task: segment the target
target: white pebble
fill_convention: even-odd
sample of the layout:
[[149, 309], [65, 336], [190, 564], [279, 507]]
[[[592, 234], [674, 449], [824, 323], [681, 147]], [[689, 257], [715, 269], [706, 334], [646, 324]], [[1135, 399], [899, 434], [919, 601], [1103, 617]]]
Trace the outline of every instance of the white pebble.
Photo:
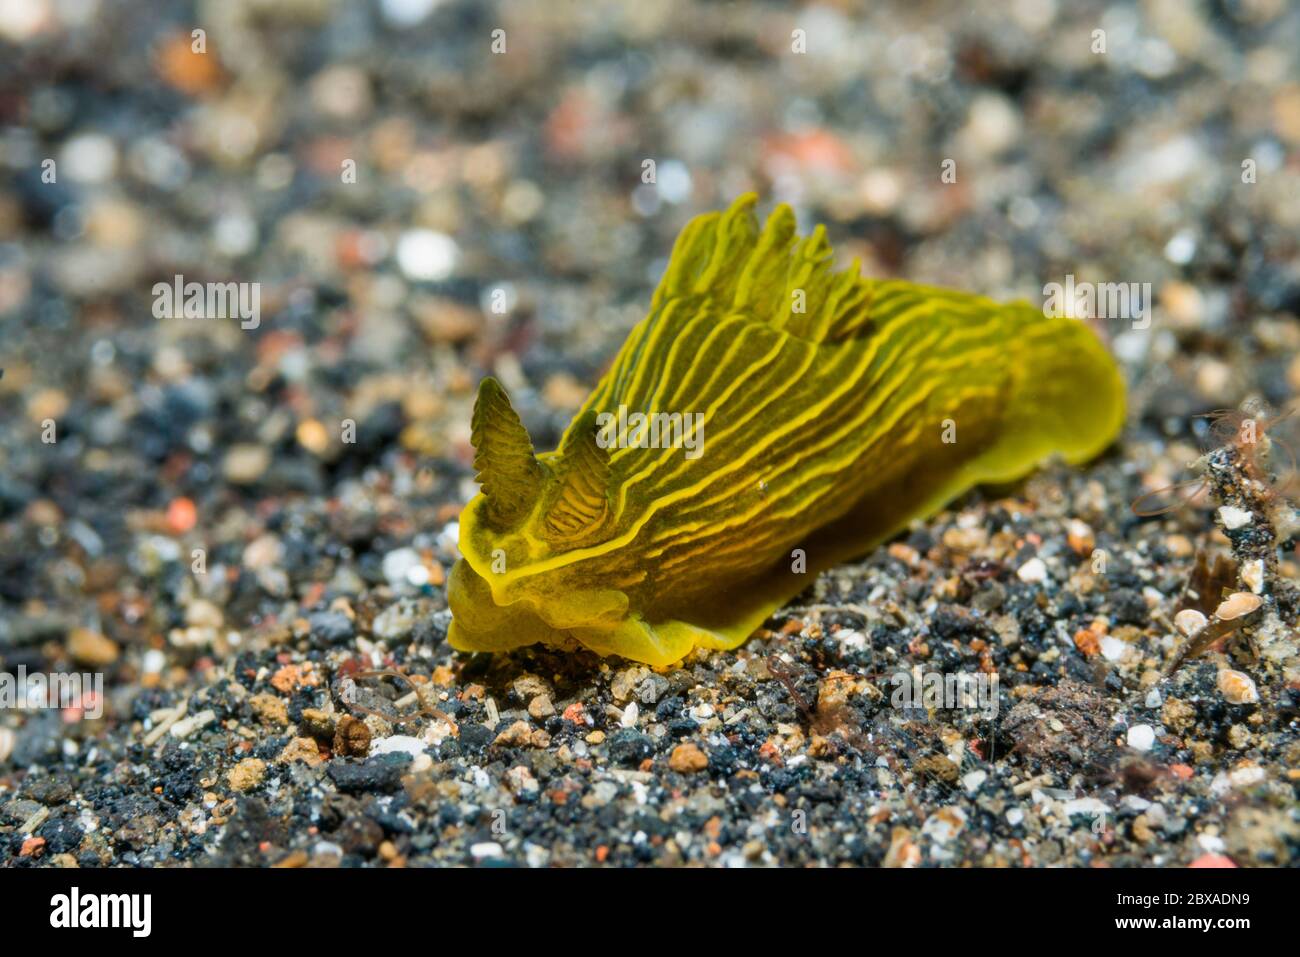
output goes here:
[[1228, 773], [1228, 778], [1233, 788], [1247, 788], [1263, 782], [1266, 778], [1266, 771], [1258, 765], [1249, 764], [1236, 768]]
[[962, 781], [964, 787], [967, 792], [973, 794], [979, 790], [987, 778], [987, 772], [980, 770], [974, 770], [963, 776]]
[[1066, 817], [1077, 816], [1089, 817], [1095, 819], [1104, 819], [1111, 811], [1108, 805], [1096, 798], [1086, 797], [1066, 801], [1062, 803], [1062, 809]]
[[65, 144], [61, 153], [60, 165], [70, 180], [87, 183], [100, 183], [108, 181], [114, 174], [117, 164], [117, 150], [114, 141], [103, 134], [89, 133], [74, 137]]
[[397, 242], [396, 253], [398, 265], [404, 275], [413, 280], [438, 281], [447, 279], [454, 271], [459, 258], [459, 249], [455, 241], [448, 235], [428, 229], [414, 229], [403, 233]]
[[1127, 733], [1127, 744], [1136, 750], [1144, 752], [1150, 751], [1155, 742], [1155, 730], [1149, 725], [1143, 724], [1132, 726]]
[[550, 851], [545, 847], [531, 842], [524, 845], [526, 864], [531, 868], [536, 869], [545, 868], [550, 859]]
[[1210, 853], [1221, 853], [1226, 847], [1224, 840], [1215, 834], [1203, 833], [1197, 836], [1197, 843], [1206, 851]]
[[213, 241], [218, 251], [227, 256], [234, 257], [241, 256], [253, 250], [256, 246], [258, 238], [258, 225], [248, 214], [238, 213], [227, 213], [218, 218], [213, 228]]
[[852, 630], [843, 630], [836, 633], [834, 637], [840, 644], [843, 649], [847, 651], [855, 651], [864, 650], [867, 646], [866, 638], [861, 632]]
[[967, 818], [965, 811], [959, 807], [950, 806], [938, 809], [928, 817], [922, 826], [922, 834], [930, 838], [939, 844], [945, 844], [964, 828]]
[[657, 187], [659, 196], [666, 202], [677, 205], [689, 198], [692, 188], [692, 180], [689, 170], [686, 165], [676, 160], [667, 160], [660, 164], [657, 173]]
[[1105, 635], [1099, 641], [1099, 645], [1102, 656], [1109, 661], [1119, 661], [1123, 656], [1127, 648], [1126, 642], [1109, 635]]
[[632, 702], [623, 710], [620, 722], [623, 728], [630, 728], [635, 727], [639, 716], [639, 709], [636, 703]]
[[1235, 530], [1253, 522], [1253, 514], [1249, 511], [1234, 506], [1226, 505], [1219, 509], [1219, 518], [1226, 529]]
[[1047, 567], [1041, 558], [1034, 557], [1023, 564], [1017, 571], [1017, 578], [1026, 583], [1039, 583], [1045, 580], [1047, 575]]
[[380, 7], [383, 18], [395, 26], [404, 27], [414, 26], [422, 21], [440, 4], [441, 0], [381, 0]]
[[385, 555], [382, 562], [382, 570], [385, 578], [389, 584], [396, 587], [408, 582], [411, 570], [416, 566], [421, 564], [420, 554], [412, 548], [401, 548], [390, 552]]
[[1164, 248], [1165, 257], [1171, 262], [1180, 265], [1184, 265], [1191, 262], [1195, 254], [1197, 245], [1195, 235], [1188, 229], [1184, 229], [1174, 235], [1167, 243]]
[[1115, 336], [1112, 342], [1112, 348], [1117, 358], [1127, 364], [1135, 364], [1141, 362], [1145, 357], [1150, 348], [1153, 337], [1146, 331], [1127, 330]]
[[454, 521], [447, 524], [437, 536], [437, 543], [440, 548], [450, 551], [453, 554], [459, 556], [458, 546], [459, 536], [459, 523]]
[[35, 35], [48, 26], [52, 18], [51, 4], [37, 0], [13, 0], [0, 5], [0, 37], [20, 43]]
[[424, 753], [426, 744], [418, 738], [406, 735], [392, 735], [392, 736], [371, 740], [370, 756], [402, 752], [410, 754], [414, 757]]

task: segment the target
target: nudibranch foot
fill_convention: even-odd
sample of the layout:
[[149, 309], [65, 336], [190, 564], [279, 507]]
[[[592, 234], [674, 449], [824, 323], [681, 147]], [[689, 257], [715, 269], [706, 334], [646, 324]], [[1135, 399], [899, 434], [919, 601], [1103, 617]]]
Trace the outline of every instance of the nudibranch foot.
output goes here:
[[729, 649], [742, 644], [749, 636], [751, 629], [726, 634], [680, 620], [672, 619], [651, 623], [633, 615], [611, 630], [589, 629], [575, 629], [572, 633], [583, 646], [603, 656], [616, 655], [656, 667], [665, 667], [679, 661], [695, 648]]

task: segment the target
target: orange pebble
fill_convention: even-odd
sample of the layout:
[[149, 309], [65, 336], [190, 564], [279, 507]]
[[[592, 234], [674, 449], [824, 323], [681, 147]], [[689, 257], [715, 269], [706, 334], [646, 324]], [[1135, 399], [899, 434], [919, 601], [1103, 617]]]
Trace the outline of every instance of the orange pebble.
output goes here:
[[1091, 629], [1081, 629], [1074, 635], [1074, 642], [1078, 650], [1083, 654], [1090, 657], [1100, 653], [1100, 646], [1098, 637]]
[[193, 528], [197, 521], [197, 510], [193, 501], [185, 497], [181, 497], [171, 501], [167, 509], [167, 522], [170, 528], [177, 534], [187, 532]]
[[585, 709], [581, 702], [575, 702], [565, 708], [562, 716], [564, 720], [577, 724], [585, 723], [586, 720]]
[[219, 87], [223, 78], [214, 52], [206, 50], [201, 53], [196, 51], [192, 35], [180, 33], [168, 38], [157, 50], [155, 56], [155, 68], [163, 80], [174, 89], [191, 96], [196, 96], [211, 92]]

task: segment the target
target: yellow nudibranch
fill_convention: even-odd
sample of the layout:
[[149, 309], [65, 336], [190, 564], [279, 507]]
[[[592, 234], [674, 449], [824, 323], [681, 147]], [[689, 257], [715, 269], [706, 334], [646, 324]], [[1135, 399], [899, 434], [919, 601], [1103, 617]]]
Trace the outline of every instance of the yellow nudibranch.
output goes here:
[[1054, 453], [1075, 464], [1097, 455], [1117, 436], [1124, 418], [1124, 386], [1114, 360], [1081, 320], [1049, 317], [1026, 302], [1000, 303], [975, 295], [859, 275], [858, 263], [836, 274], [823, 227], [799, 239], [792, 210], [779, 205], [760, 229], [748, 194], [724, 212], [699, 216], [684, 227], [650, 307], [553, 451], [539, 455], [499, 383], [489, 377], [480, 384], [471, 425], [480, 492], [460, 516], [460, 559], [449, 576], [450, 644], [464, 651], [500, 651], [541, 642], [664, 666], [699, 648], [735, 648], [824, 569], [859, 555], [978, 484], [1018, 479]]

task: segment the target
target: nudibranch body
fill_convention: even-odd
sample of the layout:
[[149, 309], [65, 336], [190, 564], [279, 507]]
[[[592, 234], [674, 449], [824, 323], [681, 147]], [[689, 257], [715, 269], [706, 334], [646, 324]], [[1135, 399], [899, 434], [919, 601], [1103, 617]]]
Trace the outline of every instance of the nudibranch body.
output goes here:
[[496, 651], [543, 642], [666, 666], [696, 647], [727, 648], [741, 644], [770, 614], [809, 585], [817, 572], [862, 553], [979, 483], [1016, 480], [1053, 453], [1074, 464], [1095, 456], [1115, 438], [1124, 420], [1124, 387], [1116, 365], [1100, 342], [1079, 319], [1050, 317], [1026, 302], [1003, 304], [975, 295], [860, 276], [857, 264], [836, 274], [823, 228], [798, 239], [792, 210], [780, 205], [759, 228], [752, 195], [690, 222], [679, 238], [650, 308], [562, 437], [558, 450], [539, 455], [497, 381], [484, 379], [475, 404], [472, 434], [480, 491], [461, 514], [459, 560], [449, 576], [450, 643], [459, 650]]

